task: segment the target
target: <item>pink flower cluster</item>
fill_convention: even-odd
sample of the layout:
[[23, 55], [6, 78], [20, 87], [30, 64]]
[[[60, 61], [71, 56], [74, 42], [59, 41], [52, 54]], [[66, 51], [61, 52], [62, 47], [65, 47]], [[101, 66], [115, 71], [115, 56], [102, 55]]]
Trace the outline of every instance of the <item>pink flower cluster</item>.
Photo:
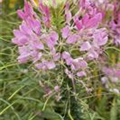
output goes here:
[[119, 11], [120, 3], [119, 2], [115, 2], [114, 7], [114, 15], [110, 23], [110, 27], [112, 36], [114, 40], [113, 42], [114, 42], [116, 46], [119, 46], [120, 44], [120, 9]]
[[109, 77], [107, 78], [110, 78], [112, 82], [116, 82], [117, 81], [115, 80], [120, 78], [120, 67], [114, 68], [116, 67], [104, 67], [102, 70], [105, 75]]
[[[69, 2], [64, 5], [64, 15], [65, 17], [64, 22], [64, 26], [58, 33], [55, 28], [57, 27], [52, 24], [52, 12], [50, 7], [46, 5], [41, 2], [39, 3], [38, 12], [40, 13], [40, 17], [34, 10], [34, 6], [30, 3], [25, 0], [25, 5], [24, 10], [18, 10], [19, 17], [23, 20], [21, 25], [20, 25], [19, 29], [13, 31], [15, 37], [11, 41], [18, 46], [18, 50], [19, 54], [18, 61], [20, 63], [26, 63], [30, 61], [34, 64], [37, 69], [48, 70], [56, 68], [64, 63], [65, 68], [65, 72], [72, 80], [75, 76], [80, 77], [87, 76], [86, 72], [88, 67], [88, 63], [92, 60], [98, 60], [100, 56], [102, 56], [105, 47], [108, 42], [108, 38], [111, 37], [112, 40], [115, 40], [115, 43], [118, 44], [120, 35], [119, 27], [120, 23], [120, 14], [117, 14], [117, 19], [113, 16], [110, 20], [106, 20], [106, 14], [109, 10], [111, 5], [119, 13], [118, 9], [116, 5], [108, 1], [102, 0], [94, 1], [96, 0], [79, 0], [79, 4], [74, 7], [78, 9], [76, 13], [71, 10]], [[78, 55], [72, 51], [77, 51]]]
[[[108, 67], [104, 66], [102, 70], [102, 71], [104, 74], [104, 75], [101, 79], [102, 84], [111, 92], [118, 93], [120, 93], [119, 89], [117, 87], [118, 83], [119, 85], [120, 73], [120, 65], [118, 64], [117, 64], [113, 67]], [[110, 84], [111, 82], [112, 84], [113, 85]]]
[[[18, 10], [18, 15], [23, 19], [22, 23], [19, 28], [19, 30], [15, 30], [13, 31], [15, 36], [16, 37], [12, 39], [12, 42], [18, 45], [19, 53], [18, 62], [21, 63], [25, 63], [29, 61], [32, 61], [35, 65], [37, 68], [46, 70], [47, 69], [52, 69], [56, 66], [55, 65], [54, 61], [57, 61], [58, 57], [59, 59], [59, 54], [57, 54], [54, 47], [57, 43], [58, 38], [58, 34], [54, 31], [52, 30], [47, 33], [46, 32], [43, 28], [42, 30], [42, 21], [44, 22], [45, 27], [49, 27], [50, 23], [50, 21], [49, 8], [41, 3], [40, 6], [40, 11], [42, 14], [42, 20], [38, 17], [34, 11], [31, 5], [31, 4], [26, 1], [25, 0], [25, 4], [24, 11], [20, 10]], [[49, 53], [51, 58], [52, 56], [52, 60], [47, 60], [47, 58], [49, 55]], [[46, 48], [44, 47], [47, 46]]]

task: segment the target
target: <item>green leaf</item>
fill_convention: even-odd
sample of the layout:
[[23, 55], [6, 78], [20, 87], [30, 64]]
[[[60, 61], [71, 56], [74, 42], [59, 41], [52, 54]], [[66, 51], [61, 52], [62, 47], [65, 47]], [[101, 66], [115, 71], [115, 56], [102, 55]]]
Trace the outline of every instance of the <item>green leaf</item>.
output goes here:
[[112, 107], [110, 113], [110, 120], [118, 120], [117, 117], [117, 107], [116, 100], [114, 98], [112, 105]]
[[63, 120], [63, 117], [57, 113], [56, 113], [53, 111], [45, 110], [47, 111], [42, 112], [42, 117], [47, 119], [54, 120]]

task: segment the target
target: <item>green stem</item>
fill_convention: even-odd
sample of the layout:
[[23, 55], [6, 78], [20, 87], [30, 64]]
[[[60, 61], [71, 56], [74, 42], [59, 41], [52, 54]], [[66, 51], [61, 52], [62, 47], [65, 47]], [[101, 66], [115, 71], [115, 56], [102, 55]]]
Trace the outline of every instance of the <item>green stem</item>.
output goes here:
[[[62, 85], [61, 89], [65, 90], [64, 91], [62, 94], [62, 98], [60, 102], [60, 103], [64, 103], [65, 105], [62, 107], [64, 108], [58, 108], [60, 113], [63, 115], [65, 120], [82, 120], [81, 117], [81, 109], [76, 98], [75, 97], [73, 93], [75, 92], [73, 91], [76, 91], [73, 84], [72, 80], [70, 79], [65, 75], [66, 76]], [[65, 107], [67, 105], [66, 109], [65, 111]], [[67, 88], [69, 89], [64, 89]], [[61, 109], [61, 111], [59, 110]]]

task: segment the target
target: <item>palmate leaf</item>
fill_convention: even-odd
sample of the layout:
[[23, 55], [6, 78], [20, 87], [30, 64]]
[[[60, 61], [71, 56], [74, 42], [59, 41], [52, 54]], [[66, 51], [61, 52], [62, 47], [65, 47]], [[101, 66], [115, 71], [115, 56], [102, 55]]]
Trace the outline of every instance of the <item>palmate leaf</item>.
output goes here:
[[[46, 5], [51, 6], [53, 5], [54, 0], [45, 0], [43, 1]], [[61, 4], [61, 3], [65, 3], [66, 0], [55, 0], [55, 2], [57, 5], [57, 6]]]
[[108, 108], [108, 98], [105, 96], [104, 95], [101, 99], [101, 100], [98, 101], [98, 107], [96, 108], [97, 112], [101, 117], [105, 118], [105, 120], [109, 119], [109, 112], [107, 106]]
[[58, 33], [60, 34], [61, 30], [62, 27], [63, 29], [65, 18], [65, 17], [63, 13], [64, 13], [64, 4], [59, 5], [57, 8], [55, 8], [51, 7], [52, 17], [52, 25], [57, 27], [55, 28]]
[[120, 118], [120, 97], [118, 95], [116, 99], [117, 112], [117, 119], [119, 120]]
[[117, 117], [117, 112], [118, 114], [117, 110], [118, 112], [117, 108], [116, 99], [114, 99], [112, 105], [110, 113], [110, 120], [118, 120]]
[[49, 111], [47, 110], [43, 112], [42, 113], [42, 117], [46, 119], [53, 120], [64, 120], [61, 115], [60, 115], [57, 113], [53, 111]]
[[42, 2], [40, 1], [44, 2], [42, 3], [50, 7], [55, 6], [57, 7], [58, 6], [61, 4], [65, 3], [66, 1], [67, 0], [32, 0], [32, 1], [37, 8], [39, 5], [39, 1]]

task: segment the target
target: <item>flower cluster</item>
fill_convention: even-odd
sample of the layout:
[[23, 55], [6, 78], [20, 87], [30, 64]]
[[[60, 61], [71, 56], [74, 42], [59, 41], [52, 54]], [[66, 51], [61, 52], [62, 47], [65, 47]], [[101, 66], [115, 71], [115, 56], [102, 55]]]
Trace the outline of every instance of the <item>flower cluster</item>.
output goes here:
[[[49, 8], [41, 3], [39, 8], [41, 12], [42, 16], [41, 20], [38, 16], [37, 16], [32, 7], [26, 0], [25, 3], [24, 11], [20, 10], [18, 10], [18, 14], [23, 20], [22, 24], [20, 25], [19, 30], [13, 30], [15, 37], [16, 38], [12, 39], [12, 42], [18, 45], [19, 52], [20, 56], [18, 58], [19, 63], [25, 63], [29, 61], [31, 61], [35, 64], [37, 68], [42, 69], [51, 69], [55, 67], [55, 63], [53, 62], [56, 61], [57, 61], [58, 54], [56, 52], [54, 47], [57, 43], [58, 38], [58, 34], [54, 31], [52, 30], [47, 33], [46, 32], [43, 28], [42, 30], [42, 25], [41, 21], [43, 21], [45, 26], [43, 27], [50, 27], [50, 19]], [[47, 58], [45, 58], [49, 56], [53, 58], [52, 60], [47, 60]], [[47, 46], [47, 48], [44, 47]], [[48, 51], [49, 48], [49, 53]], [[54, 58], [54, 61], [53, 60]]]
[[114, 41], [113, 41], [116, 46], [119, 46], [120, 44], [120, 12], [119, 8], [120, 4], [119, 2], [116, 2], [114, 5], [114, 15], [110, 23], [111, 33]]
[[[56, 67], [63, 65], [65, 72], [69, 78], [73, 79], [76, 77], [83, 77], [87, 76], [87, 69], [89, 69], [88, 65], [90, 61], [94, 61], [99, 60], [100, 57], [103, 57], [104, 51], [107, 44], [110, 40], [118, 46], [120, 42], [120, 14], [119, 5], [113, 1], [111, 2], [108, 0], [78, 0], [77, 6], [74, 2], [70, 2], [60, 3], [64, 5], [62, 17], [64, 17], [63, 22], [64, 27], [59, 30], [53, 23], [53, 15], [52, 11], [53, 9], [57, 10], [56, 7], [49, 6], [38, 0], [37, 12], [34, 11], [35, 4], [34, 0], [31, 0], [31, 2], [28, 2], [25, 0], [25, 5], [24, 10], [18, 10], [18, 16], [22, 19], [22, 23], [18, 30], [13, 30], [15, 38], [12, 39], [12, 42], [18, 46], [19, 55], [18, 60], [19, 63], [26, 63], [29, 61], [31, 61], [37, 69], [44, 70], [48, 70], [58, 68], [60, 67]], [[71, 9], [70, 5], [73, 5], [75, 9]], [[111, 18], [107, 13], [113, 14]], [[107, 18], [110, 17], [110, 19]]]
[[[109, 91], [117, 93], [120, 93], [119, 89], [116, 87], [119, 82], [120, 76], [120, 65], [118, 64], [113, 67], [105, 67], [107, 66], [103, 67], [102, 72], [104, 73], [104, 77], [101, 78], [102, 83]], [[112, 87], [111, 84], [110, 83], [112, 83]]]

